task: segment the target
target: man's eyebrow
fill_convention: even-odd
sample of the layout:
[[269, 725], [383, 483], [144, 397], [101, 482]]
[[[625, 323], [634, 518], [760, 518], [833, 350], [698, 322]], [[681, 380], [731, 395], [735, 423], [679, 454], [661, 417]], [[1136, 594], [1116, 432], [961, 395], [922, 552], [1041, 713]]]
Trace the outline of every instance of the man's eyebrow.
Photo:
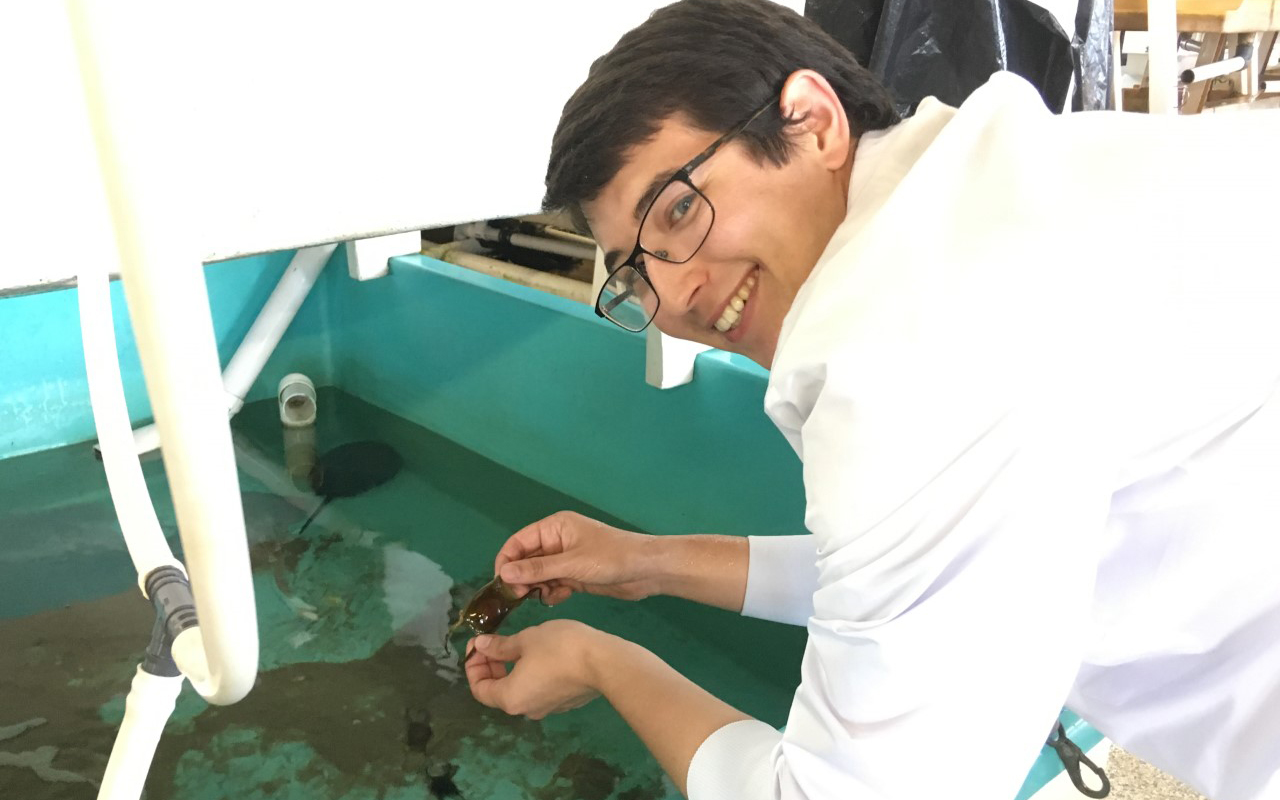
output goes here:
[[656, 175], [638, 201], [633, 212], [634, 219], [639, 222], [659, 193], [664, 187], [680, 170], [676, 169], [664, 172]]
[[[676, 169], [657, 174], [651, 181], [645, 192], [640, 197], [634, 209], [633, 214], [634, 219], [639, 222], [659, 193], [666, 185], [680, 170]], [[623, 251], [614, 249], [607, 252], [604, 259], [606, 269], [611, 271], [617, 267], [617, 260], [623, 257]]]

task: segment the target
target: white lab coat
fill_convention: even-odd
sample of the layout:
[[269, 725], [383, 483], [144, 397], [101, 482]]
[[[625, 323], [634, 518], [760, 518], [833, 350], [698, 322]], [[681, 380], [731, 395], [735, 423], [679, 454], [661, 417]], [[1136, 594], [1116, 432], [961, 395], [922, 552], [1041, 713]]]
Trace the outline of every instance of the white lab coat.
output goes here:
[[714, 733], [695, 754], [688, 777], [691, 800], [770, 798], [1012, 799], [1065, 704], [1111, 739], [1218, 800], [1280, 797], [1280, 267], [1273, 214], [1280, 113], [1178, 119], [1104, 113], [1052, 116], [1025, 81], [1000, 73], [956, 110], [929, 99], [899, 127], [863, 137], [855, 154], [848, 214], [786, 317], [766, 397], [766, 410], [803, 459], [809, 536], [752, 538], [745, 613], [808, 625], [809, 639], [785, 734], [759, 722], [736, 722]]

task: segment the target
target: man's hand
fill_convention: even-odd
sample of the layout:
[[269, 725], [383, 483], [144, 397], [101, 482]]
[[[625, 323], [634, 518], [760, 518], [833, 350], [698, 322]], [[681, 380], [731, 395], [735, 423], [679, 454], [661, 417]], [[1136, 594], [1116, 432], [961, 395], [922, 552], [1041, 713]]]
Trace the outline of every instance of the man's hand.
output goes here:
[[[483, 635], [474, 639], [465, 663], [466, 674], [474, 697], [483, 704], [516, 715], [522, 715], [534, 720], [582, 706], [599, 695], [596, 678], [589, 666], [592, 654], [597, 650], [607, 648], [612, 637], [581, 623], [568, 620], [553, 620], [509, 636]], [[507, 671], [507, 663], [514, 663], [511, 672]]]
[[681, 791], [686, 792], [688, 769], [694, 754], [708, 736], [727, 724], [749, 718], [696, 686], [643, 647], [574, 621], [555, 620], [521, 631], [509, 637], [490, 635], [476, 637], [471, 644], [464, 668], [474, 697], [484, 705], [533, 719], [577, 708], [602, 694], [636, 732]]
[[496, 557], [495, 572], [521, 596], [534, 588], [540, 589], [542, 601], [552, 606], [566, 599], [575, 591], [630, 600], [642, 599], [659, 592], [656, 551], [658, 544], [655, 537], [612, 527], [573, 512], [559, 512], [523, 528], [508, 539]]

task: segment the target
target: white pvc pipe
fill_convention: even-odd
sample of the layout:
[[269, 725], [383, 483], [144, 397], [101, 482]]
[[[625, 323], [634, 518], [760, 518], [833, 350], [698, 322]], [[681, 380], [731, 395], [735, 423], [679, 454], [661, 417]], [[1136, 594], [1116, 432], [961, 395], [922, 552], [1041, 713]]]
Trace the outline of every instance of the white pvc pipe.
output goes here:
[[590, 285], [583, 282], [486, 257], [462, 251], [458, 245], [463, 243], [452, 243], [428, 249], [423, 254], [460, 266], [526, 286], [548, 292], [571, 300], [590, 305], [592, 301]]
[[151, 452], [161, 447], [159, 431], [155, 424], [151, 423], [138, 428], [133, 431], [133, 448], [136, 453], [140, 455]]
[[1181, 76], [1182, 83], [1189, 84], [1212, 79], [1244, 70], [1248, 64], [1248, 59], [1238, 56], [1225, 60], [1211, 63], [1184, 70]]
[[[243, 405], [244, 399], [310, 292], [337, 245], [337, 243], [299, 249], [222, 374], [229, 415], [234, 416]], [[134, 449], [141, 454], [158, 448], [161, 444], [158, 430], [154, 424], [134, 430]]]
[[1148, 0], [1147, 7], [1149, 40], [1148, 44], [1149, 58], [1149, 113], [1177, 113], [1177, 81], [1179, 74], [1177, 60], [1178, 39], [1175, 0]]
[[297, 313], [338, 244], [327, 244], [298, 250], [223, 373], [223, 385], [229, 396], [228, 401], [230, 414], [235, 415], [243, 405], [245, 396], [260, 373]]
[[595, 253], [595, 247], [565, 241], [561, 241], [520, 233], [512, 233], [509, 238], [512, 244], [521, 247], [566, 256], [583, 260], [593, 260]]
[[280, 469], [279, 458], [273, 459], [244, 436], [238, 434], [233, 437], [233, 444], [237, 457], [237, 461], [243, 472], [261, 483], [273, 494], [303, 512], [308, 513], [314, 510], [317, 501], [314, 493], [309, 490], [304, 491], [295, 485]]
[[123, 536], [141, 587], [150, 571], [165, 565], [183, 567], [173, 556], [156, 516], [136, 452], [120, 373], [107, 270], [102, 259], [90, 256], [82, 259], [77, 291], [86, 368], [93, 417], [98, 434], [107, 481]]
[[496, 241], [504, 238], [513, 245], [529, 249], [566, 256], [583, 260], [594, 260], [596, 247], [575, 242], [551, 239], [520, 233], [508, 233], [482, 222], [475, 222], [460, 229], [460, 235], [465, 238], [475, 238], [490, 241]]
[[167, 443], [163, 452], [198, 615], [201, 648], [174, 649], [175, 660], [201, 695], [214, 704], [233, 704], [250, 691], [256, 674], [258, 654], [257, 626], [244, 520], [215, 340], [200, 261], [182, 263], [144, 251], [124, 260], [124, 283], [161, 440]]
[[[270, 492], [306, 515], [316, 510], [316, 499], [313, 491], [300, 489], [289, 476], [280, 469], [279, 459], [270, 457], [246, 437], [237, 435], [232, 438], [238, 461], [244, 474], [256, 479]], [[359, 524], [343, 515], [336, 505], [330, 503], [316, 520], [328, 520], [331, 527], [358, 528]], [[288, 435], [289, 429], [285, 429], [285, 446], [289, 443]]]
[[547, 225], [542, 228], [541, 232], [547, 237], [560, 240], [578, 243], [594, 250], [596, 247], [596, 242], [589, 237], [574, 232], [561, 229], [550, 225]]
[[126, 701], [124, 718], [116, 738], [97, 797], [125, 800], [140, 797], [158, 743], [166, 723], [173, 711], [183, 683], [183, 677], [163, 677], [150, 674], [139, 667], [132, 682]]
[[242, 506], [198, 240], [189, 229], [197, 189], [177, 166], [183, 162], [189, 140], [181, 128], [138, 129], [115, 116], [141, 80], [157, 92], [182, 94], [180, 82], [169, 73], [158, 71], [134, 49], [110, 49], [111, 17], [90, 3], [66, 3], [93, 134], [120, 257], [121, 272], [152, 407], [165, 448], [164, 460], [200, 624], [183, 636], [199, 635], [200, 648], [185, 647], [183, 660], [174, 659], [206, 701], [226, 705], [245, 697], [256, 679], [258, 655], [257, 623]]

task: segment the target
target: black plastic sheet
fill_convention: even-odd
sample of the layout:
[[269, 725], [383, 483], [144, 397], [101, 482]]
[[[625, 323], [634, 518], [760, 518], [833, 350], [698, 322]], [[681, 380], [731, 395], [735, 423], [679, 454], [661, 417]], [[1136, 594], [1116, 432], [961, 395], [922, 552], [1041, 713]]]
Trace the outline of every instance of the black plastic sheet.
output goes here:
[[1069, 101], [1076, 110], [1107, 108], [1110, 96], [1112, 0], [1080, 0], [1074, 31], [1064, 31], [1051, 13], [1028, 0], [807, 0], [805, 13], [840, 41], [890, 89], [903, 113], [910, 113], [925, 96], [934, 96], [951, 105], [958, 105], [996, 71], [1009, 70], [1033, 83], [1051, 110], [1062, 111]]

